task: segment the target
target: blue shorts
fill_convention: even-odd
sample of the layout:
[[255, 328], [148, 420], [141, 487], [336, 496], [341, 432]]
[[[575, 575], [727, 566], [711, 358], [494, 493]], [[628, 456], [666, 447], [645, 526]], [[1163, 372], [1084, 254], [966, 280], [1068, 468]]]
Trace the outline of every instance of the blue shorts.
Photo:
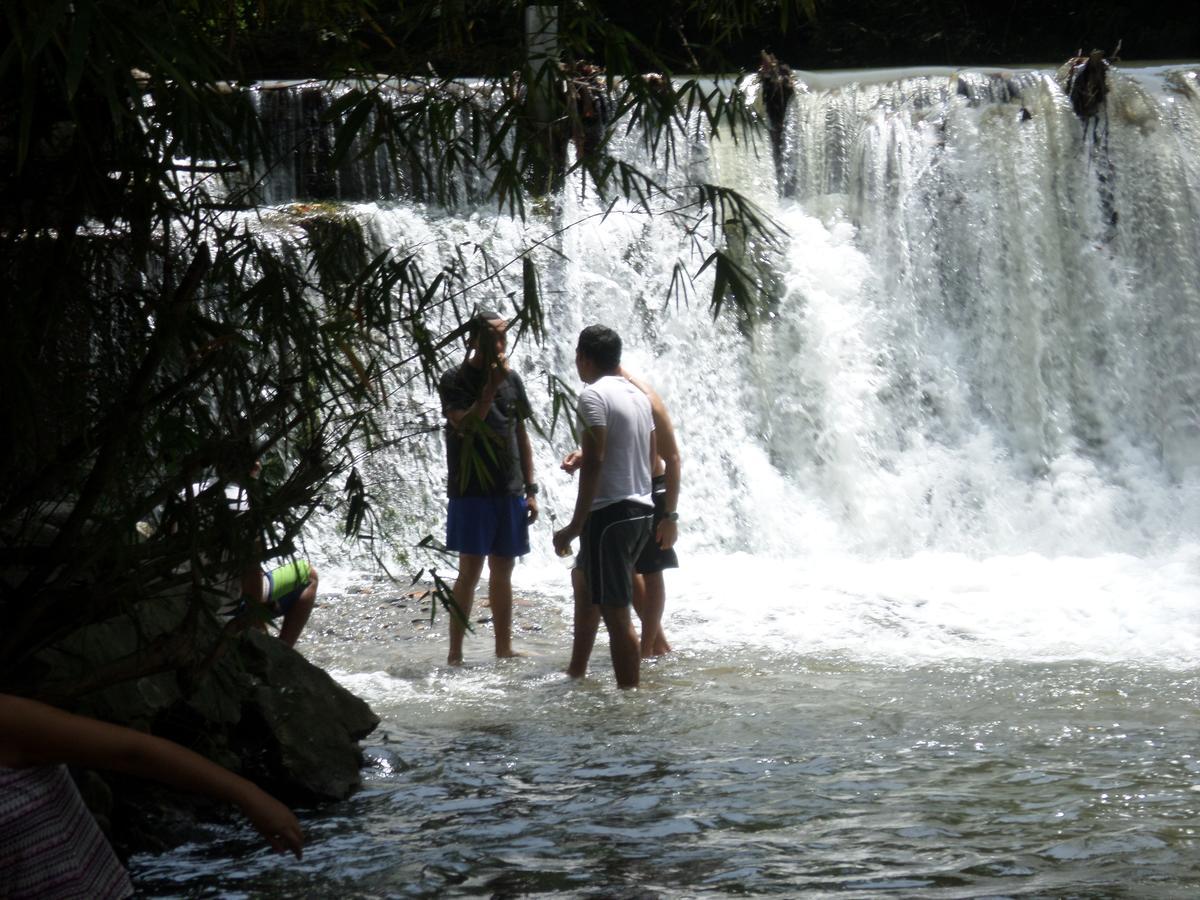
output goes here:
[[527, 554], [530, 550], [528, 535], [527, 504], [524, 497], [513, 496], [473, 497], [451, 498], [448, 504], [446, 547], [460, 553], [484, 556], [492, 555], [513, 558]]

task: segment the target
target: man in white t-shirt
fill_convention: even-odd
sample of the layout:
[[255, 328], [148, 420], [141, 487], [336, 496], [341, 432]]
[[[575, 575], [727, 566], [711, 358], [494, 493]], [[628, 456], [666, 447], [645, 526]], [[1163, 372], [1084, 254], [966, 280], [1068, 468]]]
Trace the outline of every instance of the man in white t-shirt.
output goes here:
[[653, 518], [651, 466], [656, 454], [652, 410], [646, 395], [620, 374], [621, 339], [613, 330], [595, 324], [581, 331], [576, 350], [576, 365], [579, 376], [588, 385], [578, 398], [581, 436], [580, 482], [572, 522], [554, 534], [555, 551], [566, 556], [573, 538], [582, 538], [572, 579], [575, 596], [575, 627], [572, 657], [566, 673], [574, 678], [585, 674], [601, 616], [607, 627], [615, 676], [620, 688], [637, 687], [640, 670], [639, 643], [630, 617], [634, 564], [650, 535]]

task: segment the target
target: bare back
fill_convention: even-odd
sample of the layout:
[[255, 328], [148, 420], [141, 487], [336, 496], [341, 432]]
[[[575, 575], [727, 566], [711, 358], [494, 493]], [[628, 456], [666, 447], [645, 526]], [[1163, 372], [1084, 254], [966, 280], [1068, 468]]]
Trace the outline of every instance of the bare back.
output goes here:
[[678, 447], [672, 421], [661, 398], [651, 386], [622, 368], [620, 373], [644, 394], [650, 400], [652, 417], [657, 441], [657, 456], [652, 474], [657, 476], [665, 474], [667, 467], [667, 460], [678, 457]]

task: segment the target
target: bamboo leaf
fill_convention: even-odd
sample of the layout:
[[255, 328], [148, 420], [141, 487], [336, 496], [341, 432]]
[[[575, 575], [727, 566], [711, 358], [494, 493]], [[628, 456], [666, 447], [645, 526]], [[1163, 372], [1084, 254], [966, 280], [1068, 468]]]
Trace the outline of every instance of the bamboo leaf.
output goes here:
[[82, 78], [88, 52], [94, 6], [92, 0], [78, 0], [75, 4], [75, 14], [71, 32], [66, 79], [67, 95], [69, 99], [74, 99]]
[[522, 263], [523, 300], [525, 310], [531, 311], [528, 321], [532, 324], [535, 336], [540, 336], [541, 306], [537, 272], [533, 261], [528, 255], [523, 258]]
[[358, 137], [374, 106], [374, 94], [367, 94], [353, 108], [343, 124], [337, 130], [334, 150], [332, 154], [330, 165], [335, 167], [341, 164], [346, 158], [355, 141]]
[[339, 345], [357, 374], [360, 386], [365, 389], [370, 385], [370, 378], [366, 368], [357, 354], [347, 341], [343, 340], [338, 343]]
[[53, 0], [48, 5], [40, 11], [36, 18], [36, 25], [25, 53], [25, 59], [30, 60], [39, 55], [47, 43], [51, 41], [57, 29], [69, 12], [70, 6], [70, 0]]
[[438, 575], [437, 570], [430, 570], [434, 585], [434, 602], [431, 603], [430, 622], [434, 621], [436, 610], [439, 603], [450, 614], [461, 623], [467, 632], [475, 633], [466, 614], [455, 599], [451, 585]]

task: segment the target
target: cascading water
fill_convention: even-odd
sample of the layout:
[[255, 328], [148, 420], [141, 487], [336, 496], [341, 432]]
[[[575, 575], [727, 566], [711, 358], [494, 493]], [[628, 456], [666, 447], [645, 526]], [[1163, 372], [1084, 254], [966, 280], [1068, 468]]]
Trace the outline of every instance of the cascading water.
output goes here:
[[[1110, 201], [1121, 225], [1107, 237], [1096, 165], [1078, 122], [1050, 74], [1029, 72], [1007, 80], [1013, 95], [1005, 102], [982, 100], [971, 76], [912, 78], [897, 85], [847, 86], [828, 95], [799, 94], [789, 126], [789, 188], [803, 210], [814, 209], [831, 235], [848, 228], [863, 262], [847, 261], [853, 284], [831, 286], [801, 245], [794, 246], [785, 317], [794, 322], [796, 356], [769, 389], [804, 409], [795, 420], [815, 423], [808, 437], [785, 427], [780, 453], [807, 478], [828, 482], [812, 470], [813, 462], [849, 476], [832, 490], [856, 517], [855, 529], [871, 550], [905, 553], [933, 547], [982, 553], [1147, 552], [1195, 533], [1194, 492], [1196, 358], [1186, 338], [1197, 299], [1197, 259], [1183, 248], [1200, 245], [1185, 162], [1160, 144], [1195, 140], [1195, 124], [1175, 108], [1186, 100], [1163, 83], [1158, 100], [1134, 79], [1115, 76], [1105, 139], [1118, 176]], [[1170, 134], [1149, 140], [1150, 119]], [[819, 342], [836, 333], [832, 359]], [[1163, 240], [1163, 219], [1180, 242]]]
[[[587, 682], [567, 684], [558, 673], [568, 654], [570, 605], [565, 573], [551, 556], [548, 521], [533, 528], [534, 553], [516, 570], [518, 643], [530, 658], [492, 664], [488, 629], [469, 639], [465, 671], [444, 669], [444, 625], [426, 627], [414, 601], [348, 567], [333, 584], [348, 591], [319, 609], [303, 651], [369, 699], [386, 720], [364, 793], [333, 812], [313, 814], [305, 878], [343, 896], [506, 892], [599, 897], [643, 888], [663, 894], [852, 892], [955, 897], [986, 895], [1183, 895], [1200, 883], [1194, 856], [1200, 764], [1195, 757], [1200, 631], [1200, 70], [1185, 67], [1111, 70], [1104, 113], [1085, 128], [1050, 71], [883, 73], [803, 76], [789, 109], [778, 173], [767, 145], [689, 131], [673, 179], [730, 184], [755, 200], [783, 229], [778, 249], [754, 254], [774, 293], [768, 314], [748, 327], [709, 315], [704, 297], [667, 302], [675, 261], [697, 270], [710, 244], [688, 245], [663, 217], [605, 204], [570, 185], [552, 215], [521, 222], [491, 213], [369, 201], [350, 208], [380, 246], [417, 254], [434, 268], [455, 257], [480, 275], [538, 243], [550, 336], [543, 347], [524, 340], [511, 351], [546, 424], [552, 415], [544, 374], [572, 382], [575, 334], [593, 320], [616, 326], [626, 340], [626, 365], [653, 381], [673, 413], [684, 456], [682, 569], [668, 574], [667, 633], [677, 652], [648, 666], [638, 695], [616, 696], [601, 647]], [[436, 429], [367, 465], [399, 547], [443, 527], [442, 449]], [[231, 875], [184, 851], [135, 866], [148, 884], [289, 885], [261, 859]], [[562, 430], [535, 445], [544, 510], [568, 517], [576, 487], [556, 466], [571, 440]], [[418, 391], [397, 405], [397, 431], [438, 426], [437, 400]], [[312, 543], [336, 566], [337, 540], [318, 533]], [[646, 161], [633, 138], [621, 152]]]

